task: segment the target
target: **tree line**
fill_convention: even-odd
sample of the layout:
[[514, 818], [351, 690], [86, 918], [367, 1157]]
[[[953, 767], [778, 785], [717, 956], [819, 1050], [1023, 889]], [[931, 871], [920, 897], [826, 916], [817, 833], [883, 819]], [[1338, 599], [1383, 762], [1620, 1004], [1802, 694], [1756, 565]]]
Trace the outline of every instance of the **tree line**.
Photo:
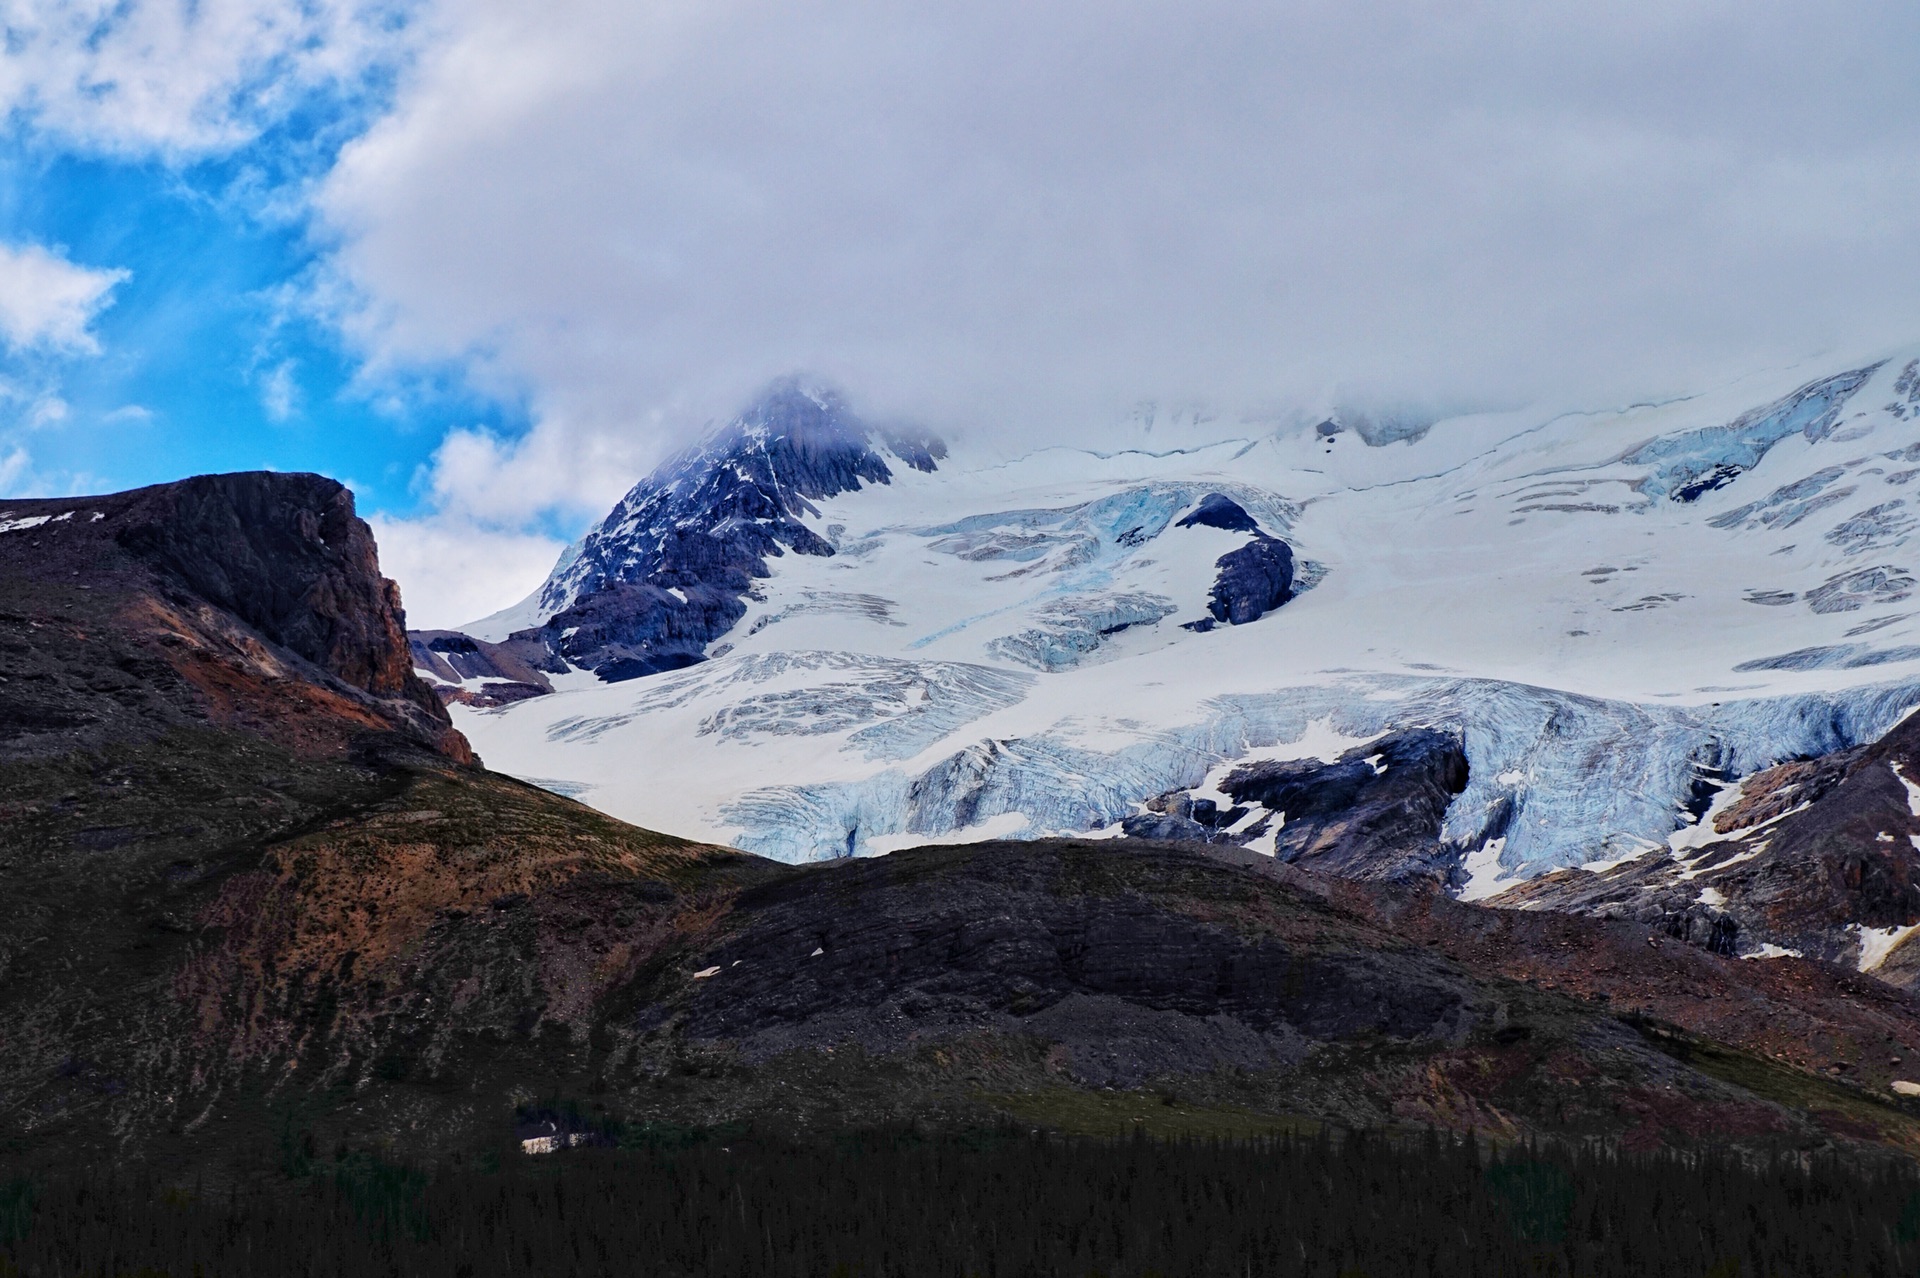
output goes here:
[[1761, 1160], [1724, 1153], [1636, 1153], [1555, 1145], [1489, 1147], [1439, 1133], [1413, 1140], [1356, 1134], [1230, 1140], [1076, 1139], [1011, 1130], [931, 1137], [907, 1131], [862, 1132], [806, 1143], [743, 1132], [499, 1160], [497, 1167], [425, 1172], [358, 1156], [311, 1168], [299, 1180], [201, 1192], [114, 1171], [0, 1183], [0, 1274], [8, 1278], [216, 1278], [231, 1276], [464, 1278], [625, 1274], [814, 1276], [1217, 1275], [1379, 1278], [1534, 1275], [1544, 1278], [1846, 1278], [1920, 1273], [1920, 1174], [1907, 1162], [1782, 1155]]

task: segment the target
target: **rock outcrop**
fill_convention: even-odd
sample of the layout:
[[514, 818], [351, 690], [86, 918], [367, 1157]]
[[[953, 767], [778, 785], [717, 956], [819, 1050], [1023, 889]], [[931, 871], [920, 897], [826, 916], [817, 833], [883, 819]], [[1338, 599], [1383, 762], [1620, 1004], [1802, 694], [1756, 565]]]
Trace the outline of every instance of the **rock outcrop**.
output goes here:
[[1215, 563], [1217, 575], [1209, 597], [1210, 618], [1187, 624], [1188, 630], [1205, 631], [1220, 623], [1240, 625], [1254, 621], [1292, 599], [1295, 569], [1292, 551], [1286, 542], [1267, 534], [1244, 508], [1221, 493], [1208, 494], [1192, 512], [1178, 521], [1177, 528], [1204, 527], [1252, 533], [1247, 545], [1221, 556]]
[[1259, 525], [1245, 509], [1224, 494], [1210, 493], [1188, 514], [1179, 520], [1175, 526], [1181, 528], [1201, 526], [1218, 528], [1227, 531], [1260, 532]]
[[1920, 920], [1920, 790], [1920, 719], [1908, 717], [1875, 743], [1775, 765], [1740, 779], [1737, 791], [1701, 814], [1701, 825], [1673, 851], [1662, 848], [1600, 871], [1565, 870], [1525, 883], [1496, 898], [1501, 904], [1633, 919], [1677, 939], [1725, 953], [1758, 956], [1787, 953], [1838, 962], [1904, 987], [1920, 987], [1920, 946], [1910, 942]]
[[1394, 733], [1348, 751], [1332, 762], [1315, 759], [1254, 762], [1232, 770], [1217, 786], [1230, 805], [1222, 808], [1218, 800], [1175, 790], [1149, 801], [1145, 812], [1125, 818], [1121, 826], [1128, 837], [1255, 847], [1321, 875], [1356, 880], [1446, 883], [1457, 877], [1461, 851], [1443, 842], [1442, 829], [1448, 807], [1470, 779], [1462, 741], [1451, 733], [1422, 728]]
[[544, 647], [526, 642], [490, 643], [453, 630], [412, 631], [409, 636], [415, 671], [445, 704], [457, 703], [480, 708], [496, 707], [550, 693], [553, 689], [546, 670], [538, 662], [552, 663]]
[[1255, 621], [1292, 598], [1294, 564], [1291, 549], [1284, 541], [1258, 533], [1248, 545], [1221, 557], [1217, 562], [1218, 575], [1210, 593], [1209, 610], [1216, 622], [1240, 625]]
[[[269, 736], [283, 728], [310, 736], [330, 721], [336, 746], [374, 732], [465, 761], [472, 755], [438, 699], [413, 672], [398, 588], [379, 573], [375, 541], [344, 486], [318, 475], [261, 473], [206, 476], [107, 496], [0, 502], [0, 582], [9, 634], [0, 691], [0, 722], [14, 748], [39, 752], [148, 736], [182, 720], [249, 723]], [[289, 718], [290, 703], [307, 709]]]

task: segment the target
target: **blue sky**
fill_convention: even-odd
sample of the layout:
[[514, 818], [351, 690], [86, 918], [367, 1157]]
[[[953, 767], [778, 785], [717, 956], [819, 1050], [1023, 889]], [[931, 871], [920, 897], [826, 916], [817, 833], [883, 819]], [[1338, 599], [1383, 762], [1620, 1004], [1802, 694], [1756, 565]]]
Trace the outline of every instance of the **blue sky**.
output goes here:
[[363, 379], [363, 360], [319, 307], [316, 282], [327, 266], [306, 219], [282, 203], [286, 188], [321, 171], [331, 158], [323, 140], [282, 128], [236, 151], [184, 165], [79, 154], [15, 135], [6, 149], [0, 240], [53, 246], [76, 265], [126, 272], [90, 325], [99, 353], [12, 352], [7, 363], [12, 379], [46, 383], [66, 408], [60, 419], [33, 427], [34, 402], [13, 405], [11, 427], [30, 446], [38, 487], [117, 489], [207, 472], [262, 468], [315, 470], [352, 482], [364, 508], [403, 516], [419, 508], [418, 477], [449, 428], [466, 425], [509, 434], [525, 428], [524, 408], [472, 392], [454, 366], [408, 369], [403, 376]]
[[804, 370], [836, 380], [869, 415], [911, 418], [987, 449], [1102, 440], [1144, 400], [1189, 409], [1182, 419], [1260, 424], [1341, 404], [1586, 407], [1676, 394], [1761, 369], [1850, 360], [1920, 339], [1920, 9], [1907, 0], [1638, 3], [1180, 0], [978, 0], [944, 7], [879, 0], [704, 0], [21, 0], [0, 21], [0, 493], [114, 488], [239, 467], [319, 470], [353, 483], [416, 622], [449, 625], [512, 603], [536, 585], [562, 546], [656, 463], [778, 375]]

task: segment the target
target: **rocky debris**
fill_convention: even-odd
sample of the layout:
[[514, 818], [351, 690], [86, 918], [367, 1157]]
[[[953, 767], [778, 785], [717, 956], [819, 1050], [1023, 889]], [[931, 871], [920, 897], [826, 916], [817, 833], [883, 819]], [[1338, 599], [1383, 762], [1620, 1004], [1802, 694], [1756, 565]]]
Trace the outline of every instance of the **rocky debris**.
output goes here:
[[[1144, 812], [1127, 816], [1120, 822], [1126, 837], [1167, 841], [1234, 844], [1238, 845], [1258, 836], [1251, 831], [1236, 832], [1236, 828], [1252, 810], [1244, 805], [1222, 810], [1215, 800], [1195, 797], [1184, 791], [1176, 790], [1148, 799]], [[1258, 825], [1259, 834], [1267, 832], [1268, 822]]]
[[413, 672], [397, 586], [380, 576], [372, 532], [354, 513], [352, 494], [335, 481], [311, 474], [248, 473], [206, 476], [114, 495], [8, 503], [0, 518], [20, 528], [0, 536], [0, 603], [7, 635], [0, 687], [0, 729], [17, 752], [50, 753], [148, 735], [184, 720], [246, 723], [261, 731], [306, 734], [324, 724], [336, 745], [371, 731], [390, 733], [463, 761], [472, 755], [438, 699]]

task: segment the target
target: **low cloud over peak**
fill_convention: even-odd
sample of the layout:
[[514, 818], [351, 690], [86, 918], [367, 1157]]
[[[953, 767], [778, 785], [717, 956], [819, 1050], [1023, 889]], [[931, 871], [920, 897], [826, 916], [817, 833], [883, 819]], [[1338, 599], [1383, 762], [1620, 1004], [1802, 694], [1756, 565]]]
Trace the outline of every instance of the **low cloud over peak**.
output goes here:
[[1561, 6], [1138, 4], [974, 5], [942, 11], [858, 3], [638, 6], [582, 0], [532, 18], [510, 5], [478, 3], [448, 27], [391, 115], [346, 154], [322, 196], [348, 274], [378, 303], [374, 346], [434, 359], [458, 352], [530, 382], [538, 404], [587, 430], [634, 429], [660, 410], [689, 422], [726, 410], [772, 371], [816, 367], [885, 407], [1061, 424], [1100, 421], [1139, 398], [1197, 396], [1240, 408], [1356, 385], [1375, 395], [1466, 398], [1670, 391], [1699, 376], [1905, 334], [1920, 312], [1904, 284], [1920, 260], [1911, 211], [1920, 192], [1920, 96], [1909, 74], [1920, 25], [1910, 8], [1631, 6], [1600, 16]]

